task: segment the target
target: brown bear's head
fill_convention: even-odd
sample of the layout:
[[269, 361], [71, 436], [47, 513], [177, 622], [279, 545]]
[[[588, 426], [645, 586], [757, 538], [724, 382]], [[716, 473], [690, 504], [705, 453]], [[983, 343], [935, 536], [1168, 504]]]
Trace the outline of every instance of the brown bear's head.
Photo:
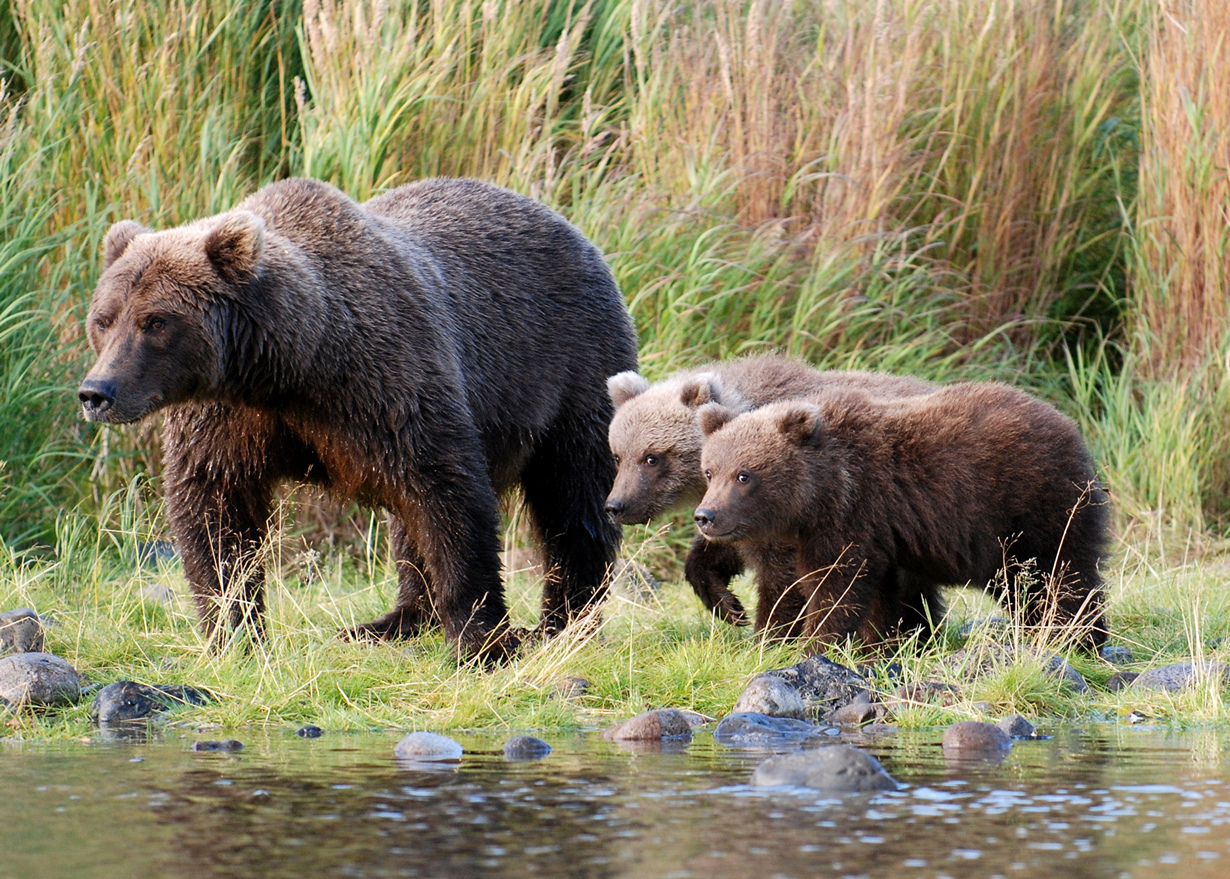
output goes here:
[[715, 403], [700, 408], [697, 419], [705, 438], [702, 454], [702, 472], [709, 485], [694, 515], [699, 528], [708, 540], [725, 541], [772, 536], [813, 513], [815, 508], [826, 502], [824, 485], [838, 486], [842, 481], [826, 478], [824, 420], [821, 408], [808, 402], [795, 401], [773, 404], [743, 415]]
[[237, 210], [176, 229], [156, 233], [132, 221], [120, 221], [109, 230], [105, 243], [104, 271], [95, 292], [87, 318], [88, 338], [99, 359], [80, 386], [79, 397], [87, 420], [120, 423], [134, 422], [164, 406], [186, 401], [216, 388], [222, 379], [227, 303], [236, 300], [239, 289], [258, 277], [265, 233], [264, 220], [249, 211]]
[[698, 500], [705, 490], [700, 468], [700, 452], [704, 437], [696, 420], [697, 407], [722, 399], [723, 391], [719, 377], [712, 373], [693, 374], [667, 380], [652, 386], [639, 373], [628, 371], [608, 379], [608, 390], [616, 409], [609, 431], [610, 446], [619, 470], [605, 507], [613, 519], [620, 524], [645, 524], [661, 514]]

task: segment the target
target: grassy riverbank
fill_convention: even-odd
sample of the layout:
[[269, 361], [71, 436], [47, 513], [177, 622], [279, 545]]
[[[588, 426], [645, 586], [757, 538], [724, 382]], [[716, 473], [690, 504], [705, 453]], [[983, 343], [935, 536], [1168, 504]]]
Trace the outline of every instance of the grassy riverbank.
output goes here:
[[[428, 0], [424, 2], [0, 0], [0, 606], [30, 605], [59, 617], [50, 644], [101, 682], [116, 677], [207, 685], [228, 697], [198, 715], [218, 720], [457, 726], [574, 724], [668, 702], [721, 712], [750, 673], [797, 655], [714, 625], [679, 584], [677, 558], [659, 536], [630, 532], [627, 543], [668, 581], [656, 607], [609, 606], [601, 632], [530, 649], [516, 665], [488, 674], [455, 668], [436, 636], [395, 649], [335, 644], [332, 630], [385, 609], [393, 596], [382, 541], [315, 500], [300, 504], [273, 587], [276, 620], [268, 652], [211, 659], [202, 654], [178, 572], [135, 567], [137, 542], [168, 537], [158, 507], [157, 421], [123, 430], [81, 424], [72, 393], [89, 360], [81, 328], [107, 226], [126, 216], [160, 228], [226, 209], [260, 185], [295, 174], [324, 177], [360, 199], [425, 175], [473, 175], [509, 186], [561, 210], [607, 253], [640, 331], [642, 368], [653, 378], [709, 358], [780, 349], [822, 366], [896, 370], [939, 381], [992, 378], [1022, 384], [1080, 421], [1114, 500], [1118, 544], [1110, 566], [1112, 623], [1143, 664], [1192, 654], [1204, 638], [1230, 633], [1219, 588], [1230, 495], [1230, 315], [1227, 311], [1230, 93], [1230, 8], [1217, 0], [696, 0]], [[971, 688], [967, 699], [1070, 716], [1118, 711], [1121, 696], [1073, 700], [1028, 673], [1020, 689], [1006, 679]], [[84, 735], [84, 709], [19, 721], [24, 735]], [[579, 708], [543, 696], [552, 677], [582, 673], [596, 686]], [[1218, 720], [1222, 702], [1189, 697], [1167, 710], [1189, 719]], [[539, 587], [524, 575], [513, 578], [519, 618], [530, 622]], [[180, 591], [169, 605], [139, 596], [152, 579]], [[939, 647], [905, 659], [929, 668]], [[1076, 660], [1095, 683], [1110, 670]]]

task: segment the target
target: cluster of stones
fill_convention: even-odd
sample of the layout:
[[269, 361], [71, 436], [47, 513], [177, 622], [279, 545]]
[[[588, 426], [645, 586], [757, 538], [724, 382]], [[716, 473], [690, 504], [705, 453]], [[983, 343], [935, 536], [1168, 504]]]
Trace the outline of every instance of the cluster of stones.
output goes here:
[[0, 613], [0, 707], [47, 706], [71, 704], [80, 698], [82, 679], [72, 665], [60, 657], [43, 652], [45, 621], [36, 613], [26, 607]]

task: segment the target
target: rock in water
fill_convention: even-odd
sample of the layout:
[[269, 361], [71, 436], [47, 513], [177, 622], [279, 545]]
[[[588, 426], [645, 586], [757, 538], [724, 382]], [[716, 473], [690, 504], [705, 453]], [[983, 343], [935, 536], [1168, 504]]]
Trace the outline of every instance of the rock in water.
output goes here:
[[643, 741], [690, 740], [692, 736], [692, 728], [687, 718], [682, 712], [672, 709], [660, 709], [642, 713], [620, 724], [606, 733], [606, 738], [612, 741]]
[[868, 793], [898, 789], [899, 785], [883, 768], [875, 758], [855, 747], [846, 745], [835, 745], [811, 749], [799, 753], [770, 757], [754, 770], [751, 780], [752, 786], [770, 786], [791, 785], [838, 793]]
[[27, 608], [18, 608], [0, 614], [0, 656], [19, 653], [35, 653], [42, 652], [44, 647], [44, 633], [43, 624], [37, 613]]
[[1036, 728], [1025, 718], [1019, 714], [1014, 714], [997, 721], [996, 726], [1011, 738], [1036, 738]]
[[409, 734], [399, 741], [394, 749], [395, 756], [404, 760], [416, 762], [459, 761], [464, 753], [461, 744], [446, 736], [424, 731]]
[[552, 750], [551, 746], [543, 740], [533, 736], [525, 735], [512, 736], [503, 746], [503, 752], [506, 759], [515, 762], [531, 761], [541, 759], [549, 754]]
[[732, 714], [744, 714], [751, 713], [773, 717], [803, 719], [806, 712], [802, 697], [796, 688], [781, 678], [771, 673], [766, 673], [753, 678], [743, 690], [733, 707]]
[[38, 652], [16, 654], [0, 659], [0, 698], [15, 706], [23, 704], [45, 706], [68, 704], [77, 700], [80, 696], [81, 677], [67, 661], [54, 655]]
[[994, 724], [978, 721], [963, 721], [952, 724], [943, 733], [942, 746], [945, 751], [958, 751], [964, 753], [970, 753], [1002, 755], [1011, 749], [1012, 741], [1008, 734]]
[[805, 741], [825, 733], [823, 729], [806, 721], [751, 712], [731, 713], [719, 723], [713, 734], [715, 740], [726, 745], [764, 748]]

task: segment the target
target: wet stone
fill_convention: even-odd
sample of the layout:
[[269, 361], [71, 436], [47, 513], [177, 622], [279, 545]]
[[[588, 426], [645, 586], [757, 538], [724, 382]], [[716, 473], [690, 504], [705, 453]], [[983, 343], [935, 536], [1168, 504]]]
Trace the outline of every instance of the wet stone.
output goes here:
[[1150, 690], [1166, 692], [1177, 692], [1202, 680], [1219, 677], [1223, 686], [1230, 680], [1230, 667], [1222, 663], [1210, 661], [1197, 663], [1189, 662], [1174, 664], [1144, 671], [1129, 686], [1136, 690]]
[[841, 707], [828, 714], [826, 720], [831, 723], [848, 726], [858, 726], [878, 718], [878, 706], [872, 703], [868, 697], [864, 696], [857, 700]]
[[67, 661], [54, 655], [38, 652], [14, 654], [0, 659], [0, 697], [13, 705], [26, 704], [44, 706], [70, 704], [80, 697], [81, 677]]
[[556, 699], [571, 700], [580, 699], [588, 692], [590, 685], [589, 681], [582, 677], [576, 676], [568, 676], [556, 681], [551, 690], [549, 698]]
[[1011, 738], [1032, 738], [1036, 736], [1036, 727], [1020, 714], [1014, 714], [997, 721], [996, 726]]
[[1012, 741], [1008, 734], [994, 724], [978, 721], [963, 721], [950, 725], [943, 734], [942, 747], [946, 751], [972, 752], [1002, 754], [1011, 749]]
[[394, 755], [400, 759], [418, 762], [445, 761], [459, 761], [464, 753], [462, 746], [452, 738], [434, 733], [422, 731], [408, 734], [397, 743], [394, 749]]
[[916, 682], [898, 687], [894, 694], [896, 699], [901, 702], [917, 704], [934, 704], [946, 707], [953, 705], [960, 696], [960, 691], [953, 685], [937, 682]]
[[688, 709], [673, 709], [678, 711], [685, 719], [691, 728], [695, 729], [697, 727], [716, 722], [716, 718]]
[[733, 713], [753, 713], [775, 717], [801, 719], [805, 717], [806, 709], [801, 695], [795, 687], [773, 674], [762, 674], [750, 681], [738, 698], [733, 708]]
[[230, 740], [201, 740], [193, 743], [192, 750], [195, 752], [236, 752], [241, 750], [245, 747], [240, 741], [232, 739]]
[[612, 741], [641, 741], [690, 740], [692, 736], [692, 727], [683, 713], [673, 709], [660, 709], [642, 713], [618, 725], [606, 733], [606, 738]]
[[1117, 692], [1126, 688], [1132, 684], [1140, 675], [1136, 672], [1121, 671], [1115, 673], [1107, 680], [1106, 685], [1107, 690], [1111, 692]]
[[128, 681], [121, 681], [105, 686], [96, 693], [91, 710], [92, 718], [101, 725], [141, 720], [173, 708], [188, 705], [198, 706], [208, 704], [211, 696], [204, 690], [194, 687], [178, 685], [151, 686]]
[[28, 608], [18, 608], [0, 614], [0, 656], [21, 653], [38, 653], [43, 651], [44, 643], [44, 626], [37, 613]]
[[507, 760], [516, 762], [531, 761], [541, 759], [549, 754], [552, 750], [551, 746], [542, 739], [528, 735], [517, 735], [506, 741], [503, 747], [503, 754]]
[[733, 746], [768, 747], [804, 741], [823, 734], [824, 729], [803, 720], [771, 716], [753, 712], [739, 712], [725, 716], [713, 732], [714, 739], [720, 743]]
[[297, 736], [310, 739], [318, 738], [323, 735], [323, 730], [318, 726], [310, 724], [300, 727], [296, 732]]
[[752, 786], [796, 786], [837, 793], [870, 793], [897, 789], [898, 783], [888, 774], [874, 757], [855, 747], [846, 745], [833, 745], [767, 758], [753, 773], [751, 781]]
[[959, 637], [968, 638], [976, 632], [983, 631], [994, 633], [1003, 631], [1009, 626], [1009, 621], [999, 615], [984, 619], [970, 620], [964, 623], [958, 630]]
[[1100, 657], [1105, 661], [1117, 666], [1121, 666], [1129, 664], [1134, 661], [1134, 656], [1132, 652], [1129, 648], [1118, 645], [1103, 645], [1099, 652]]

